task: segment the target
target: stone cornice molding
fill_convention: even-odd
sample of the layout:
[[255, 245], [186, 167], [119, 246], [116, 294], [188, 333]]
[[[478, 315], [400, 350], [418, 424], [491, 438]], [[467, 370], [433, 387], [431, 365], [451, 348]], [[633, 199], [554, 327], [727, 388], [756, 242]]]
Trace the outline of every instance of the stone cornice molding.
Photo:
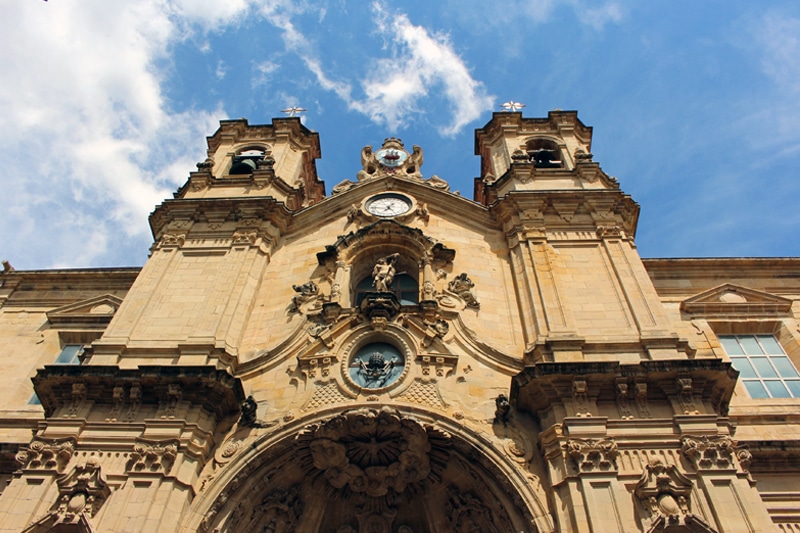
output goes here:
[[219, 419], [239, 412], [239, 407], [244, 398], [241, 381], [222, 370], [205, 366], [141, 366], [135, 369], [121, 369], [115, 366], [83, 365], [50, 365], [37, 371], [37, 375], [32, 379], [36, 393], [40, 399], [48, 417], [63, 409], [79, 411], [75, 407], [75, 391], [73, 385], [83, 385], [80, 402], [114, 405], [114, 389], [128, 383], [130, 388], [139, 388], [136, 400], [145, 405], [167, 402], [175, 396], [174, 390], [180, 391], [180, 401], [200, 406]]

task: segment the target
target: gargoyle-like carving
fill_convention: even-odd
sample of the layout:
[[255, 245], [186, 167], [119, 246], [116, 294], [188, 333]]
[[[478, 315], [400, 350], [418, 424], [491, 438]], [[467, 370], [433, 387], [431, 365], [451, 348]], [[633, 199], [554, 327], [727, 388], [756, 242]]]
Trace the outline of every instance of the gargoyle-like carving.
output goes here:
[[319, 286], [313, 281], [309, 281], [301, 285], [293, 285], [292, 288], [297, 293], [292, 299], [292, 305], [291, 312], [300, 312], [301, 306], [318, 298], [319, 296]]
[[165, 441], [161, 442], [153, 441], [142, 441], [135, 444], [128, 463], [128, 471], [161, 473], [168, 475], [174, 462], [177, 457], [178, 449], [178, 441]]
[[468, 307], [479, 308], [480, 304], [472, 293], [471, 291], [475, 285], [466, 273], [461, 273], [448, 283], [448, 289], [463, 299]]
[[241, 406], [241, 415], [238, 423], [240, 427], [257, 427], [257, 408], [258, 406], [253, 396], [249, 395]]
[[495, 399], [496, 407], [495, 414], [494, 423], [502, 423], [505, 425], [507, 424], [510, 412], [510, 404], [508, 399], [505, 394], [501, 394]]
[[338, 489], [347, 487], [352, 491], [374, 497], [385, 496], [390, 490], [401, 494], [408, 486], [422, 481], [428, 477], [434, 467], [431, 463], [432, 440], [449, 442], [449, 436], [431, 427], [423, 426], [414, 419], [403, 417], [396, 411], [387, 407], [380, 410], [364, 408], [345, 412], [325, 422], [306, 427], [298, 438], [308, 449], [315, 467], [324, 472], [329, 484]]
[[569, 438], [565, 446], [566, 451], [569, 456], [574, 462], [579, 472], [602, 471], [609, 471], [616, 468], [616, 459], [619, 454], [616, 442], [612, 438], [594, 439], [589, 439]]
[[413, 145], [412, 152], [409, 156], [406, 162], [406, 173], [417, 178], [422, 179], [420, 168], [422, 165], [424, 160], [422, 148], [417, 145]]
[[71, 439], [46, 439], [36, 438], [28, 445], [27, 449], [21, 451], [16, 454], [15, 459], [23, 468], [47, 470], [55, 470], [61, 473], [70, 460], [75, 450], [75, 442]]
[[682, 440], [681, 453], [689, 459], [697, 470], [715, 468], [720, 469], [735, 468], [734, 458], [739, 456], [739, 450], [746, 451], [742, 455], [749, 466], [751, 456], [747, 450], [739, 447], [737, 441], [726, 435], [719, 436], [684, 436]]

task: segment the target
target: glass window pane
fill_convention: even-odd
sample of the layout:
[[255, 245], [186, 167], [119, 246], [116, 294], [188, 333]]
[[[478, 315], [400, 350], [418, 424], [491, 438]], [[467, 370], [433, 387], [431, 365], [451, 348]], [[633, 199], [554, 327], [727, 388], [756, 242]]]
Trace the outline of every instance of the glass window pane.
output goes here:
[[738, 339], [743, 347], [746, 353], [750, 355], [759, 355], [764, 354], [760, 346], [757, 342], [754, 336], [739, 336]]
[[740, 373], [740, 378], [756, 378], [758, 377], [754, 369], [750, 363], [747, 358], [741, 357], [731, 358], [732, 363], [735, 369], [737, 369]]
[[785, 383], [793, 397], [800, 398], [800, 380], [786, 380]]
[[739, 345], [735, 337], [731, 336], [720, 336], [719, 339], [724, 349], [729, 356], [740, 355], [744, 355], [743, 351]]
[[772, 397], [775, 398], [789, 398], [790, 396], [789, 392], [781, 381], [770, 380], [772, 381], [766, 381], [764, 382]]
[[781, 355], [785, 353], [782, 348], [773, 335], [758, 335], [757, 338], [761, 345], [768, 354], [772, 354]]
[[753, 398], [757, 399], [766, 398], [770, 398], [766, 390], [762, 384], [758, 381], [745, 381], [744, 384], [749, 394]]
[[768, 358], [764, 357], [755, 357], [750, 360], [753, 365], [758, 373], [762, 378], [772, 378], [779, 377], [777, 373], [770, 363]]
[[770, 358], [773, 364], [777, 370], [780, 377], [787, 378], [796, 377], [800, 377], [800, 375], [794, 366], [791, 362], [788, 357], [784, 356], [778, 357], [772, 357]]
[[78, 356], [82, 349], [82, 345], [77, 344], [75, 345], [65, 345], [55, 362], [57, 364], [63, 364], [67, 365], [80, 363]]

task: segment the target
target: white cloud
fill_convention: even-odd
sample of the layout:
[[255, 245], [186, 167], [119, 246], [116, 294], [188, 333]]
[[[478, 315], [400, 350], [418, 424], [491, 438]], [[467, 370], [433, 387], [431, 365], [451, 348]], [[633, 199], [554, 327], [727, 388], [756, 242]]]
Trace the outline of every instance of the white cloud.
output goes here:
[[[0, 220], [0, 253], [23, 267], [86, 265], [107, 263], [116, 252], [110, 235], [125, 234], [141, 242], [143, 259], [149, 241], [146, 215], [185, 179], [187, 170], [202, 156], [202, 137], [214, 128], [217, 112], [170, 113], [161, 90], [162, 76], [154, 65], [165, 57], [170, 45], [187, 35], [175, 19], [181, 4], [132, 0], [121, 4], [87, 0], [78, 4], [66, 2], [21, 2], [6, 5], [0, 25], [6, 52], [0, 59], [4, 80], [0, 87], [0, 147], [5, 167], [1, 178], [7, 204], [15, 204]], [[204, 24], [214, 16], [210, 2], [197, 12]], [[233, 17], [233, 10], [229, 7], [218, 16]]]

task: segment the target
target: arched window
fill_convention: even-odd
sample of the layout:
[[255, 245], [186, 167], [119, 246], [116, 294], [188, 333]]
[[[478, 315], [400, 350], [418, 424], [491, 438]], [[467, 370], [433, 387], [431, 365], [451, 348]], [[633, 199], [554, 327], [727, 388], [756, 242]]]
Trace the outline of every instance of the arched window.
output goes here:
[[229, 172], [230, 175], [247, 175], [252, 173], [257, 167], [258, 162], [264, 159], [266, 151], [265, 149], [257, 147], [243, 149], [236, 155], [234, 156], [232, 165]]
[[[395, 275], [391, 290], [394, 293], [401, 305], [416, 305], [419, 301], [419, 288], [417, 280], [407, 273], [400, 273]], [[367, 292], [376, 292], [373, 283], [373, 277], [370, 275], [361, 280], [356, 286], [355, 295], [355, 305], [358, 306]]]
[[563, 168], [563, 163], [561, 156], [561, 151], [557, 144], [551, 140], [545, 139], [532, 139], [526, 145], [526, 151], [530, 158], [530, 162], [534, 163], [535, 168]]

